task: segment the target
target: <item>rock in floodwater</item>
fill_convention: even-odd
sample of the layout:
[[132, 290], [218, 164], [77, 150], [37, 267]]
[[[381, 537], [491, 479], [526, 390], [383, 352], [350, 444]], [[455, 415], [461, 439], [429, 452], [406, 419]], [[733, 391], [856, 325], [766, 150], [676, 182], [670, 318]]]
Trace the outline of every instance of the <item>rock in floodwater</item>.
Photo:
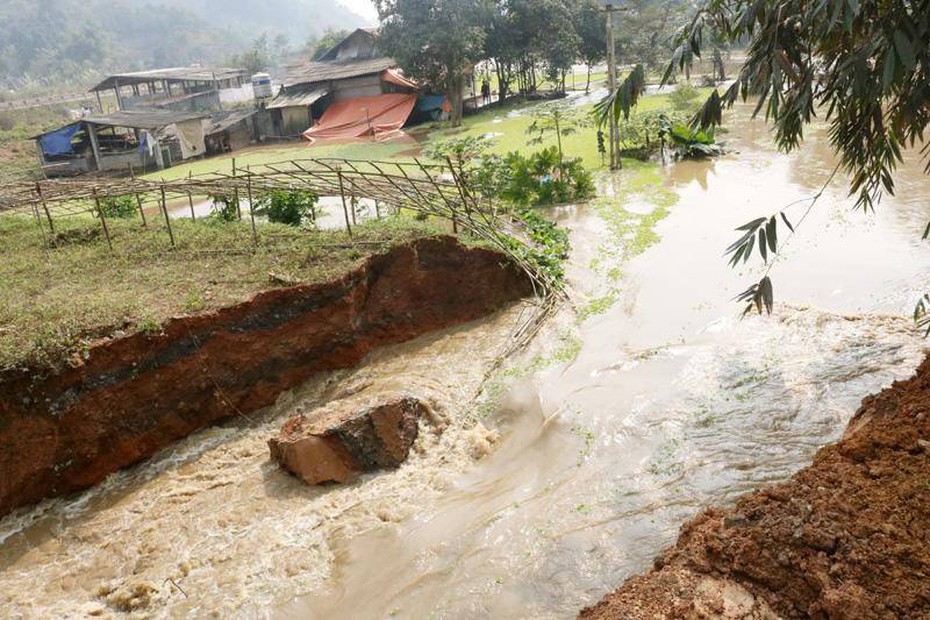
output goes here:
[[351, 398], [334, 402], [307, 414], [298, 415], [287, 420], [276, 437], [269, 440], [271, 457], [286, 469], [308, 484], [351, 481], [361, 472], [387, 468], [398, 468], [406, 459], [410, 449], [418, 434], [418, 423], [421, 416], [430, 412], [428, 405], [414, 396], [396, 394], [374, 400], [367, 398]]

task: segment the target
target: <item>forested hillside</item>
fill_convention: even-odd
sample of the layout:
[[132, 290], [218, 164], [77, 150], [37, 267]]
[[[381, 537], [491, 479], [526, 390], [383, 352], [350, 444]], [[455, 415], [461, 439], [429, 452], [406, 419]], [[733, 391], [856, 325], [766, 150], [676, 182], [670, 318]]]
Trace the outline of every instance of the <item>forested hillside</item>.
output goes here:
[[216, 63], [225, 61], [247, 49], [263, 34], [301, 46], [309, 39], [320, 35], [327, 28], [347, 28], [362, 24], [362, 20], [331, 0], [149, 0], [0, 0], [0, 91], [53, 85], [84, 84], [106, 71], [185, 65], [195, 62]]

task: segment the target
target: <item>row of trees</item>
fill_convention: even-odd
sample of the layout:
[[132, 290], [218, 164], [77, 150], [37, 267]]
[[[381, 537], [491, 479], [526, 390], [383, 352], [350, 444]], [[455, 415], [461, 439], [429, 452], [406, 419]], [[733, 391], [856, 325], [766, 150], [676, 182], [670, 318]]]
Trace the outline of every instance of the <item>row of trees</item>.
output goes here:
[[[441, 89], [448, 94], [453, 104], [453, 123], [458, 125], [467, 76], [477, 64], [487, 60], [495, 73], [501, 99], [514, 91], [534, 92], [542, 76], [564, 88], [566, 73], [579, 61], [590, 68], [603, 61], [606, 55], [606, 20], [602, 2], [592, 0], [376, 0], [382, 26], [382, 46], [385, 52], [397, 59], [407, 72], [420, 81]], [[668, 44], [687, 11], [684, 0], [633, 0], [618, 18], [618, 57], [621, 62], [658, 62]]]

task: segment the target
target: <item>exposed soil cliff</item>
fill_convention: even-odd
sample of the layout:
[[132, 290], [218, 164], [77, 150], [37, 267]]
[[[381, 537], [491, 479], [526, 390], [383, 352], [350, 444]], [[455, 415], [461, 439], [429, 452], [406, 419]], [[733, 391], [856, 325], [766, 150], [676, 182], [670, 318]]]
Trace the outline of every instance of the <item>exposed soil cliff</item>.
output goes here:
[[683, 527], [678, 543], [657, 559], [652, 572], [631, 578], [597, 605], [582, 611], [581, 618], [738, 618], [799, 617], [849, 619], [930, 617], [930, 359], [926, 360], [914, 376], [864, 400], [841, 441], [818, 451], [813, 464], [785, 482], [741, 498], [732, 509], [708, 509]]
[[250, 301], [209, 314], [172, 319], [159, 334], [143, 334], [106, 341], [92, 348], [79, 366], [50, 376], [18, 372], [0, 376], [0, 516], [16, 507], [95, 484], [114, 471], [145, 458], [167, 444], [227, 417], [246, 414], [273, 403], [281, 392], [303, 382], [318, 371], [352, 366], [379, 345], [403, 341], [427, 332], [473, 320], [532, 292], [528, 279], [497, 252], [466, 248], [450, 237], [422, 239], [374, 257], [358, 269], [333, 282], [272, 290], [259, 294]]

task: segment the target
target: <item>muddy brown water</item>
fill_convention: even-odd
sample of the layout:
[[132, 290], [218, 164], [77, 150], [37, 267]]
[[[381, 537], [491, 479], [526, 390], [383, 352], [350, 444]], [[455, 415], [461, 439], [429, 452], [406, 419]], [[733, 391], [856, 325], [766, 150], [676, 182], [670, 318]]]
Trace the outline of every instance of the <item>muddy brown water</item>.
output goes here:
[[[861, 398], [912, 372], [927, 346], [906, 318], [923, 288], [930, 263], [919, 238], [930, 216], [930, 182], [915, 163], [901, 170], [898, 195], [870, 216], [851, 211], [842, 186], [828, 189], [772, 273], [778, 302], [774, 316], [741, 320], [731, 298], [761, 276], [757, 261], [734, 272], [720, 256], [740, 224], [816, 193], [835, 166], [822, 131], [813, 133], [801, 152], [788, 157], [774, 152], [766, 126], [737, 113], [726, 140], [739, 152], [712, 162], [682, 163], [666, 170], [664, 183], [679, 199], [655, 228], [662, 241], [623, 265], [619, 281], [605, 275], [620, 244], [597, 206], [559, 208], [550, 214], [572, 230], [574, 251], [569, 271], [571, 298], [579, 309], [615, 288], [616, 304], [579, 322], [566, 309], [513, 365], [503, 405], [489, 413], [468, 405], [484, 371], [528, 309], [519, 306], [482, 322], [381, 351], [356, 370], [319, 377], [266, 413], [195, 435], [146, 464], [115, 475], [96, 490], [9, 516], [0, 522], [0, 607], [14, 617], [80, 616], [129, 610], [158, 617], [398, 618], [568, 618], [647, 565], [675, 537], [680, 524], [709, 503], [720, 503], [799, 470], [819, 446], [838, 438]], [[307, 489], [268, 463], [265, 440], [288, 414], [356, 389], [394, 389], [400, 386], [418, 391], [439, 404], [440, 419], [427, 423], [411, 460], [396, 472], [368, 475], [356, 485]], [[626, 211], [643, 216], [655, 208], [651, 195], [626, 195], [623, 175], [602, 190], [622, 193]], [[804, 208], [803, 203], [788, 211], [796, 222]]]

